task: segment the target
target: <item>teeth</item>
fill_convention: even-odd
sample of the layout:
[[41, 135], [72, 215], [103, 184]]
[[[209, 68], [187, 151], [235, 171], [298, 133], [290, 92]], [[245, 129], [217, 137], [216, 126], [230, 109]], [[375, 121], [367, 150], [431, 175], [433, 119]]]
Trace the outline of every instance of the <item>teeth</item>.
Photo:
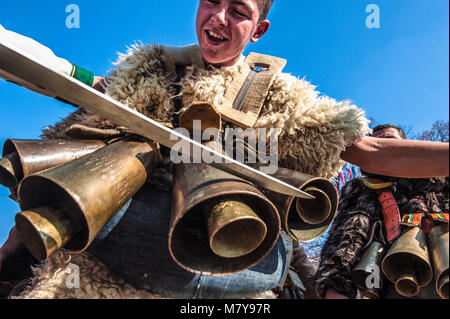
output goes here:
[[208, 33], [210, 36], [219, 40], [225, 40], [225, 38], [216, 33], [212, 32], [213, 31], [208, 31]]

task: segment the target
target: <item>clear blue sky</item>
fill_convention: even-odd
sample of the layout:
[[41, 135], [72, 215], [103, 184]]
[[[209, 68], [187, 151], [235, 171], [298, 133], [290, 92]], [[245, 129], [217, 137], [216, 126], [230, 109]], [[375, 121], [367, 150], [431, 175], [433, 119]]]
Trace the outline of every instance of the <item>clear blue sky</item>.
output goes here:
[[[435, 120], [448, 120], [449, 90], [449, 6], [446, 0], [277, 0], [270, 15], [272, 27], [259, 43], [250, 46], [247, 50], [283, 57], [289, 61], [285, 71], [300, 77], [304, 77], [318, 87], [319, 91], [337, 99], [350, 99], [380, 123], [388, 122], [412, 127], [417, 132], [430, 128]], [[2, 1], [0, 12], [0, 23], [6, 28], [31, 37], [53, 49], [56, 54], [93, 71], [99, 75], [108, 73], [119, 52], [124, 52], [127, 46], [137, 40], [147, 43], [158, 43], [170, 45], [184, 45], [196, 42], [194, 21], [198, 1], [182, 0], [163, 1], [157, 0], [121, 1], [53, 0], [29, 1], [18, 0], [14, 1]], [[72, 108], [61, 103], [0, 80], [0, 147], [6, 138], [37, 139], [41, 129], [71, 112]], [[10, 194], [6, 189], [0, 187], [0, 242], [4, 241], [13, 223], [14, 216], [19, 210], [18, 206], [6, 197]], [[379, 29], [367, 29], [366, 24], [366, 7], [370, 4], [377, 4], [380, 9], [381, 24]], [[68, 29], [65, 24], [67, 15], [66, 8], [71, 3], [80, 7], [80, 29]]]

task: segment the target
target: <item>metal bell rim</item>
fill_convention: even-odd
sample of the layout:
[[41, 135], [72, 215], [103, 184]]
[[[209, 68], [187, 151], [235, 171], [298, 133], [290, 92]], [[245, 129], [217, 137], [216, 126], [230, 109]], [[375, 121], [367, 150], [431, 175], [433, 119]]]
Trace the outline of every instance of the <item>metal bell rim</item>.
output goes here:
[[[404, 297], [410, 298], [418, 295], [420, 291], [421, 286], [419, 284], [417, 277], [412, 275], [413, 274], [404, 274], [406, 275], [402, 276], [396, 280], [395, 284], [395, 288], [398, 294]], [[414, 289], [413, 293], [407, 294], [403, 293], [404, 290], [400, 289], [400, 284], [404, 281], [415, 284], [414, 285]]]
[[[385, 263], [386, 265], [387, 261], [391, 255], [386, 255], [382, 262], [382, 269], [383, 273], [388, 280], [395, 284], [400, 277], [398, 278], [393, 277], [395, 276], [390, 276], [385, 270], [386, 268]], [[425, 278], [420, 277], [419, 274], [416, 274], [418, 278], [419, 288], [421, 288], [429, 284], [433, 278], [433, 273], [434, 272], [430, 271], [428, 276]], [[428, 261], [424, 259], [419, 256], [415, 255], [422, 262], [423, 262], [428, 265]], [[406, 255], [410, 253], [408, 252], [398, 252], [398, 254], [404, 254]]]
[[[213, 249], [213, 241], [216, 237], [215, 236], [226, 228], [230, 226], [231, 225], [226, 225], [226, 226], [220, 229], [215, 230], [210, 236], [210, 238], [209, 243], [212, 250], [218, 255], [225, 258], [229, 258], [226, 256], [224, 256]], [[233, 220], [233, 223], [242, 221], [246, 221], [251, 220], [255, 222], [259, 225], [261, 225], [260, 220], [261, 219], [251, 216], [243, 216], [245, 217], [240, 217]], [[258, 248], [262, 243], [264, 239], [267, 234], [267, 227], [264, 223], [263, 225], [264, 231], [264, 236], [256, 246], [254, 249], [249, 252], [238, 257], [235, 258], [238, 258], [244, 256], [251, 253], [253, 250]]]
[[19, 164], [17, 168], [19, 170], [15, 173], [19, 176], [14, 176], [14, 180], [15, 179], [17, 183], [16, 184], [24, 177], [25, 172], [23, 172], [23, 165], [24, 167], [23, 159], [23, 155], [20, 151], [20, 147], [19, 149], [14, 141], [26, 141], [24, 140], [20, 140], [6, 139], [4, 143], [2, 153], [2, 157], [6, 157], [7, 156], [15, 153]]
[[[326, 200], [329, 205], [330, 209], [327, 216], [318, 222], [313, 223], [310, 221], [305, 220], [305, 216], [301, 216], [299, 210], [302, 211], [306, 211], [308, 210], [304, 209], [300, 203], [300, 200], [304, 200], [306, 203], [309, 199], [303, 199], [297, 198], [295, 202], [296, 209], [298, 212], [300, 218], [305, 222], [312, 225], [319, 225], [325, 222], [329, 217], [332, 211], [332, 205], [331, 200], [327, 194], [323, 191], [322, 190], [312, 186], [310, 187], [305, 188], [304, 192], [312, 191], [317, 192], [322, 195], [326, 197]], [[315, 196], [316, 198], [317, 200], [317, 196]]]
[[40, 231], [31, 223], [27, 221], [29, 220], [21, 214], [17, 214], [15, 217], [15, 222], [17, 226], [15, 227], [25, 227], [26, 234], [32, 233], [32, 238], [38, 238], [39, 243], [33, 242], [31, 243], [32, 247], [26, 246], [27, 248], [34, 257], [39, 260], [44, 260], [48, 258], [47, 251], [46, 253], [44, 242], [40, 235]]
[[[449, 277], [449, 273], [447, 269], [447, 272], [442, 274], [441, 275], [439, 279], [440, 280], [436, 280], [436, 290], [439, 296], [443, 299], [449, 299], [448, 288], [449, 290], [449, 283], [448, 281]], [[444, 294], [443, 292], [444, 290]]]
[[[311, 227], [305, 227], [305, 229], [298, 229], [292, 230], [293, 223], [289, 219], [290, 216], [295, 215], [298, 219], [300, 218], [297, 213], [296, 208], [295, 201], [298, 199], [294, 197], [289, 198], [286, 202], [285, 205], [286, 216], [284, 216], [282, 225], [284, 229], [289, 235], [292, 238], [301, 242], [306, 243], [311, 242], [315, 240], [327, 232], [331, 225], [337, 213], [338, 201], [339, 196], [336, 188], [332, 185], [328, 179], [321, 177], [313, 177], [313, 178], [297, 186], [297, 188], [302, 189], [306, 187], [315, 187], [320, 189], [319, 186], [315, 186], [315, 183], [319, 182], [323, 182], [328, 187], [327, 191], [331, 192], [335, 195], [336, 201], [334, 201], [330, 197], [331, 207], [331, 212], [328, 218], [323, 222], [319, 224], [315, 225], [308, 225]], [[309, 228], [312, 229], [321, 229], [312, 236], [305, 237], [299, 236], [299, 232], [303, 232]], [[298, 220], [294, 225], [300, 223]], [[306, 225], [303, 221], [302, 224]], [[328, 192], [323, 192], [326, 194]]]
[[[18, 181], [16, 177], [9, 170], [2, 166], [0, 166], [0, 182], [1, 180], [4, 182], [0, 183], [9, 188], [17, 187], [16, 186], [18, 185]], [[14, 163], [12, 163], [12, 161], [8, 161], [13, 165], [14, 167]], [[4, 157], [3, 158], [9, 157], [8, 156], [9, 154]]]
[[[449, 299], [448, 290], [448, 284], [449, 272], [448, 268], [440, 274], [437, 273], [437, 266], [434, 262], [435, 279], [436, 277], [435, 284], [435, 289], [438, 295], [443, 299]], [[445, 236], [445, 232], [448, 234], [449, 225], [447, 222], [446, 224], [436, 225], [428, 234], [428, 240], [430, 243], [430, 248], [432, 249], [431, 241], [434, 236]], [[442, 293], [443, 290], [447, 292], [446, 293]], [[448, 242], [448, 237], [447, 240]]]
[[[87, 249], [90, 243], [90, 239], [93, 235], [90, 230], [89, 223], [85, 214], [83, 214], [84, 207], [77, 204], [77, 195], [65, 189], [55, 180], [47, 176], [42, 176], [38, 173], [29, 176], [22, 180], [18, 187], [19, 204], [22, 211], [31, 210], [38, 207], [54, 203], [49, 198], [49, 196], [61, 198], [65, 204], [69, 204], [70, 209], [66, 210], [73, 213], [67, 218], [77, 219], [76, 223], [79, 223], [81, 229], [63, 248], [73, 253], [78, 253]], [[34, 187], [34, 189], [39, 189], [39, 191], [33, 193], [33, 198], [22, 197], [23, 192], [28, 193], [25, 188], [32, 186], [34, 183], [44, 183], [40, 185], [48, 185], [47, 191], [43, 191], [44, 187], [38, 188]], [[45, 196], [40, 196], [42, 194]]]
[[[213, 198], [218, 198], [216, 199], [231, 195], [225, 190], [230, 189], [227, 185], [238, 182], [249, 187], [254, 187], [252, 184], [245, 181], [228, 180], [224, 180], [216, 184], [223, 184], [221, 187], [223, 190], [210, 197], [205, 196], [200, 200], [194, 201], [187, 204], [184, 215], [174, 222], [169, 232], [169, 238], [168, 243], [170, 255], [177, 264], [184, 269], [192, 273], [200, 274], [217, 277], [232, 274], [253, 267], [266, 257], [269, 252], [274, 248], [280, 235], [281, 223], [280, 217], [277, 209], [275, 205], [263, 195], [260, 191], [256, 189], [258, 192], [248, 190], [246, 191], [242, 190], [233, 192], [233, 196], [250, 196], [256, 199], [258, 199], [266, 205], [270, 206], [270, 209], [275, 213], [273, 217], [277, 230], [274, 238], [269, 238], [270, 231], [267, 228], [267, 236], [259, 246], [249, 254], [242, 257], [234, 258], [225, 258], [218, 256], [216, 257], [224, 262], [224, 263], [229, 264], [242, 258], [255, 255], [256, 256], [261, 255], [257, 258], [253, 257], [255, 260], [247, 264], [241, 269], [236, 269], [231, 272], [223, 272], [217, 273], [209, 271], [193, 269], [193, 268], [186, 265], [181, 262], [172, 248], [174, 243], [174, 234], [181, 222], [193, 208]], [[258, 215], [266, 224], [266, 228], [268, 224], [265, 219]], [[265, 247], [265, 242], [271, 243], [268, 247]], [[260, 254], [260, 250], [267, 251], [263, 254]]]

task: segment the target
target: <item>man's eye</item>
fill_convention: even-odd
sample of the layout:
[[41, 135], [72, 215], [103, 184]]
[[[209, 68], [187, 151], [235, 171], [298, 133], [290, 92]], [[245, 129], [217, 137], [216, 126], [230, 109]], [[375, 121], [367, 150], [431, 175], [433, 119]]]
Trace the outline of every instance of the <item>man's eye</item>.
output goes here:
[[241, 17], [247, 17], [246, 14], [238, 10], [234, 10], [235, 14]]
[[220, 0], [205, 0], [209, 3], [215, 4], [219, 4], [220, 2]]

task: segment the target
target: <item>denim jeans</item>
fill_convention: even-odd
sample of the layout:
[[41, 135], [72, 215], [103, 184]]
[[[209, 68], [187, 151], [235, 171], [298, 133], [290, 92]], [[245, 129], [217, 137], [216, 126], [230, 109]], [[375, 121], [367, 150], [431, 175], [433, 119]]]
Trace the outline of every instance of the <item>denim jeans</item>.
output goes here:
[[170, 218], [171, 198], [171, 192], [159, 190], [150, 185], [145, 185], [113, 220], [102, 231], [89, 248], [88, 251], [109, 267], [111, 271], [119, 275], [137, 288], [143, 289], [167, 298], [190, 299], [212, 299], [239, 298], [248, 297], [274, 288], [284, 276], [288, 266], [286, 259], [286, 245], [292, 245], [292, 241], [283, 242], [281, 235], [274, 248], [262, 261], [252, 268], [230, 275], [218, 277], [201, 275], [188, 272], [175, 263], [170, 255], [168, 248], [168, 238]]

